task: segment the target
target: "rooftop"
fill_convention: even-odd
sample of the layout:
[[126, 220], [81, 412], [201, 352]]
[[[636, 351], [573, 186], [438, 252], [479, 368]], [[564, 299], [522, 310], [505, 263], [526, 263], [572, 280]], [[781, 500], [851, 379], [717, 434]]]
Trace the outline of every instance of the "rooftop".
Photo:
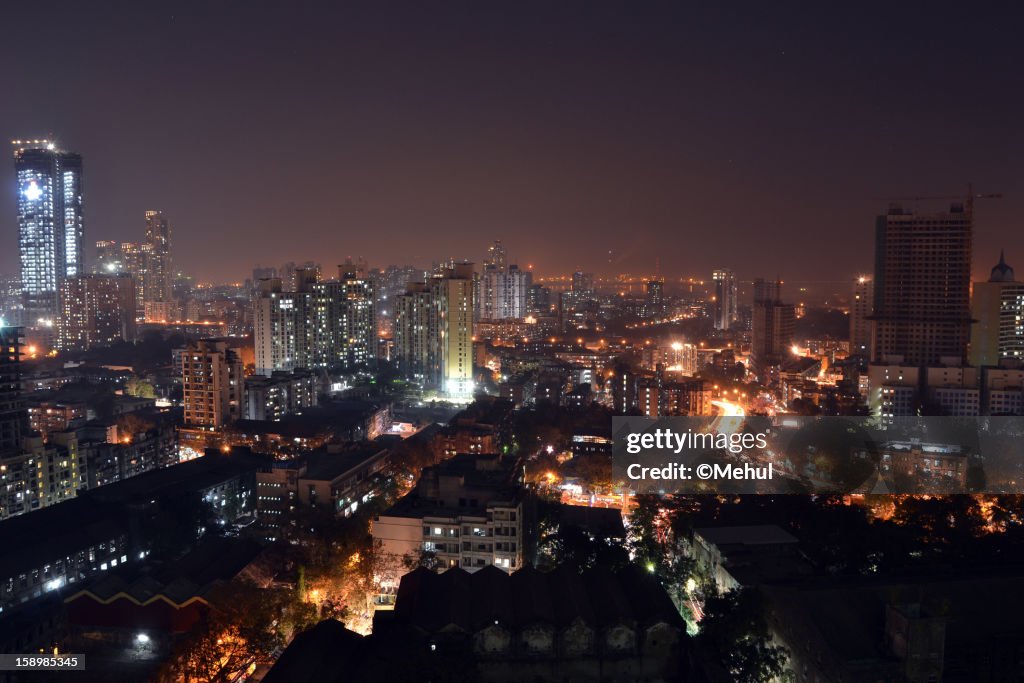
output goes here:
[[797, 544], [798, 540], [794, 536], [777, 525], [765, 525], [706, 527], [694, 529], [694, 534], [699, 535], [707, 541], [717, 546], [736, 545]]

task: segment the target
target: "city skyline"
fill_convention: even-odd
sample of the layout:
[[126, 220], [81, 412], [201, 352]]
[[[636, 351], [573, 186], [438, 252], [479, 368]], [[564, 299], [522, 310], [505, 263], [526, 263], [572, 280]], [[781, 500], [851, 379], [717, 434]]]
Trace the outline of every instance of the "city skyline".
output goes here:
[[[72, 4], [59, 20], [48, 19], [54, 54], [24, 64], [29, 35], [16, 33], [0, 48], [7, 63], [24, 65], [12, 74], [15, 97], [0, 115], [0, 129], [11, 139], [48, 134], [86, 160], [87, 243], [134, 240], [147, 209], [163, 209], [175, 226], [175, 250], [182, 268], [207, 281], [241, 280], [253, 265], [329, 253], [339, 262], [349, 255], [383, 265], [471, 257], [499, 238], [516, 260], [542, 274], [569, 271], [693, 274], [714, 267], [730, 267], [744, 280], [758, 276], [758, 264], [768, 259], [790, 280], [853, 276], [871, 265], [871, 225], [893, 196], [964, 194], [969, 180], [981, 191], [1005, 195], [978, 208], [975, 278], [981, 280], [998, 249], [1021, 253], [1018, 134], [1012, 125], [1023, 109], [1020, 96], [1007, 87], [1020, 47], [998, 37], [1012, 25], [992, 17], [888, 8], [886, 20], [821, 13], [764, 15], [754, 8], [684, 10], [615, 7], [578, 17], [570, 8], [478, 8], [449, 17], [421, 8], [324, 10], [313, 23], [306, 11], [251, 4], [239, 15], [236, 8], [120, 8], [115, 23], [100, 22]], [[0, 193], [3, 241], [13, 247], [14, 194]], [[34, 23], [32, 6], [12, 9], [12, 25]], [[0, 273], [17, 272], [12, 248], [0, 250]], [[731, 251], [711, 236], [727, 235], [748, 248]], [[964, 96], [949, 95], [948, 83], [969, 83]], [[283, 47], [278, 36], [289, 31], [305, 38]], [[187, 46], [170, 61], [159, 57], [163, 48]], [[65, 92], [81, 104], [71, 108], [56, 105]], [[850, 238], [833, 250], [825, 232]], [[821, 250], [792, 249], [811, 237]], [[9, 163], [0, 177], [13, 187]], [[80, 58], [66, 71], [71, 48]], [[919, 54], [932, 60], [922, 73]], [[128, 50], [138, 63], [119, 61]], [[273, 238], [287, 232], [287, 247]]]

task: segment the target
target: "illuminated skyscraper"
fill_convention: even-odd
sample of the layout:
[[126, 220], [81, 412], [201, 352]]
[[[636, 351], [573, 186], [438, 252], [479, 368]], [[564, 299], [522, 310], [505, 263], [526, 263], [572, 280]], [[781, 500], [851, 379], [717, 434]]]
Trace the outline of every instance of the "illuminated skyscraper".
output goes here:
[[974, 320], [971, 331], [970, 354], [970, 364], [976, 366], [997, 366], [1000, 360], [1006, 358], [1024, 359], [1024, 282], [1016, 282], [1013, 268], [1007, 265], [1001, 252], [999, 263], [992, 270], [988, 282], [975, 282], [973, 286], [971, 309]]
[[395, 358], [398, 368], [406, 377], [423, 385], [438, 381], [440, 364], [438, 354], [436, 320], [431, 287], [427, 282], [413, 282], [408, 284], [406, 292], [396, 297], [394, 330]]
[[[376, 358], [375, 299], [373, 282], [352, 268], [352, 263], [339, 266], [339, 279], [320, 283], [312, 277], [312, 271], [298, 270], [298, 291], [289, 292], [283, 291], [281, 279], [275, 278], [260, 281], [254, 304], [256, 373], [269, 376], [276, 370], [332, 368], [356, 369], [374, 365]], [[303, 271], [311, 277], [302, 276]]]
[[769, 368], [779, 366], [790, 352], [794, 336], [795, 314], [793, 305], [781, 303], [781, 282], [756, 279], [754, 285], [753, 323], [752, 338], [752, 352], [763, 381], [770, 376]]
[[127, 272], [124, 262], [122, 249], [122, 245], [116, 241], [106, 240], [96, 241], [96, 264], [93, 272], [100, 274], [121, 274]]
[[121, 260], [123, 271], [131, 276], [135, 285], [136, 311], [137, 318], [143, 320], [145, 315], [146, 289], [151, 280], [148, 275], [152, 246], [148, 243], [126, 242], [121, 244]]
[[58, 323], [58, 346], [64, 350], [86, 350], [96, 347], [109, 346], [120, 341], [134, 341], [136, 328], [136, 305], [133, 280], [128, 274], [116, 275], [87, 274], [68, 278], [61, 285], [61, 312]]
[[594, 277], [592, 273], [587, 273], [580, 271], [573, 272], [570, 290], [564, 293], [562, 299], [563, 308], [567, 310], [575, 310], [581, 308], [585, 302], [593, 299], [595, 295], [594, 282]]
[[532, 285], [532, 276], [530, 272], [521, 270], [515, 264], [504, 267], [488, 264], [478, 276], [475, 298], [476, 319], [484, 321], [519, 319], [527, 316], [529, 290]]
[[488, 249], [488, 256], [484, 263], [485, 266], [493, 266], [498, 269], [504, 269], [507, 264], [507, 256], [506, 251], [501, 241], [496, 240]]
[[656, 278], [645, 281], [645, 298], [643, 312], [643, 317], [648, 318], [655, 318], [664, 315], [666, 308], [666, 303], [664, 295], [664, 289], [665, 281], [659, 278]]
[[472, 322], [474, 303], [473, 263], [452, 264], [440, 269], [428, 282], [410, 283], [406, 293], [399, 296], [396, 303], [395, 342], [396, 360], [400, 369], [409, 378], [456, 398], [471, 397], [473, 393]]
[[54, 144], [46, 140], [15, 140], [15, 161], [22, 290], [26, 324], [30, 326], [52, 326], [59, 311], [59, 288], [64, 279], [83, 273], [83, 237], [82, 160], [79, 155], [58, 150]]
[[[145, 276], [143, 304], [164, 304], [153, 308], [164, 308], [173, 301], [173, 270], [171, 258], [171, 231], [169, 223], [161, 211], [150, 210], [145, 212], [146, 230], [146, 243], [149, 247], [147, 256], [148, 260]], [[147, 319], [152, 316], [147, 314]]]
[[872, 331], [870, 316], [872, 312], [874, 296], [874, 284], [872, 278], [868, 276], [860, 276], [854, 282], [853, 291], [850, 308], [850, 354], [865, 360], [869, 358], [871, 349]]
[[934, 366], [965, 362], [970, 332], [970, 276], [972, 241], [972, 219], [970, 202], [951, 206], [947, 212], [912, 212], [894, 204], [887, 214], [877, 218], [874, 290], [874, 333], [872, 360], [876, 363], [897, 363], [909, 366]]
[[737, 285], [734, 271], [727, 269], [713, 270], [713, 278], [715, 285], [714, 318], [714, 327], [718, 330], [729, 330], [738, 318], [737, 293]]
[[215, 429], [240, 418], [244, 412], [244, 387], [243, 366], [236, 353], [228, 347], [226, 341], [207, 339], [190, 343], [183, 353], [182, 359], [184, 416], [185, 424], [191, 427]]
[[473, 263], [454, 264], [432, 283], [437, 314], [443, 392], [452, 398], [467, 398], [473, 396], [473, 348], [472, 344], [473, 324]]

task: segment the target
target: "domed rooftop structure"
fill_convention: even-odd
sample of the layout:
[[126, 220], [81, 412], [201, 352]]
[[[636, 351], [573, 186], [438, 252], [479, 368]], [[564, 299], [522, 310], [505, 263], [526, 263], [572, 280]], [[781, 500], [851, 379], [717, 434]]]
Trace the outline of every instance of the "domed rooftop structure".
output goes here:
[[1001, 250], [999, 263], [991, 269], [990, 282], [1014, 282], [1015, 278], [1014, 269], [1005, 263], [1004, 254], [1003, 250]]

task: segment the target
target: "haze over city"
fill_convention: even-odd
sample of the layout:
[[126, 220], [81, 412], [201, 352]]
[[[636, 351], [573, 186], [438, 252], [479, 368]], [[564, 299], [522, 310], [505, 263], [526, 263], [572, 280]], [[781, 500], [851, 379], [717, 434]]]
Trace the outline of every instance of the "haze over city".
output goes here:
[[1024, 673], [1024, 351], [1024, 211], [1020, 11], [959, 3], [792, 7], [761, 3], [573, 2], [50, 2], [5, 6], [0, 44], [0, 129], [10, 144], [0, 183], [0, 682], [42, 679], [97, 683], [744, 683], [1012, 681]]
[[[502, 239], [515, 259], [544, 275], [576, 269], [707, 277], [710, 268], [725, 262], [744, 278], [779, 274], [794, 280], [841, 280], [871, 267], [873, 221], [892, 197], [964, 194], [970, 180], [978, 191], [1003, 193], [1003, 199], [978, 206], [974, 274], [984, 274], [1004, 246], [1011, 258], [1023, 252], [1020, 121], [1024, 112], [1016, 71], [1024, 56], [1014, 22], [957, 5], [791, 8], [744, 3], [721, 6], [520, 3], [502, 6], [469, 2], [441, 11], [414, 3], [355, 6], [260, 3], [154, 5], [111, 3], [16, 4], [5, 9], [6, 36], [0, 47], [6, 94], [0, 124], [7, 138], [50, 137], [85, 158], [85, 240], [133, 239], [147, 209], [161, 209], [173, 222], [177, 267], [206, 281], [242, 280], [257, 262], [362, 257], [372, 263], [428, 265], [448, 257], [478, 259], [491, 239]], [[0, 273], [17, 273], [15, 193], [10, 163], [0, 169]]]

